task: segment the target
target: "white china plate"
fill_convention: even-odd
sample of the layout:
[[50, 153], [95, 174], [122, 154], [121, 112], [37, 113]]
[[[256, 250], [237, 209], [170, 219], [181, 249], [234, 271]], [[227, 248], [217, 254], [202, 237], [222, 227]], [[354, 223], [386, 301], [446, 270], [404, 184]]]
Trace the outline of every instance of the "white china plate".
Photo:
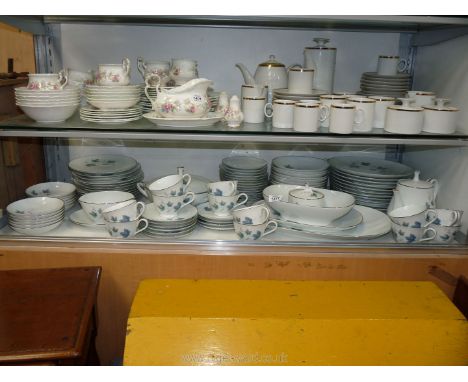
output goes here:
[[399, 73], [395, 75], [380, 75], [376, 73], [378, 72], [366, 72], [362, 74], [364, 75], [363, 76], [367, 77], [383, 79], [408, 79], [412, 76], [406, 73]]
[[166, 222], [183, 221], [191, 219], [197, 215], [197, 208], [191, 205], [187, 205], [183, 207], [178, 211], [178, 215], [174, 217], [169, 217], [161, 215], [159, 211], [155, 207], [153, 203], [149, 203], [151, 204], [147, 204], [144, 212], [142, 216], [143, 217], [149, 220], [159, 222]]
[[105, 124], [122, 124], [139, 120], [142, 117], [138, 117], [123, 119], [117, 119], [109, 120], [97, 119], [93, 119], [81, 116], [80, 118], [85, 121], [90, 122]]
[[91, 220], [86, 214], [83, 209], [80, 209], [70, 214], [70, 221], [78, 225], [89, 227], [105, 227], [105, 223], [98, 223]]
[[228, 170], [232, 170], [234, 173], [238, 170], [258, 170], [260, 171], [265, 169], [266, 170], [268, 166], [267, 162], [264, 160], [259, 158], [246, 156], [235, 156], [231, 157], [223, 158], [222, 163]]
[[197, 206], [198, 214], [206, 220], [212, 222], [229, 223], [227, 222], [233, 221], [233, 217], [232, 215], [228, 216], [219, 216], [213, 213], [210, 207], [209, 203], [204, 203]]
[[283, 156], [281, 157], [277, 157], [272, 160], [272, 167], [276, 167], [280, 170], [307, 174], [320, 172], [321, 173], [327, 170], [329, 166], [328, 162], [326, 160], [319, 158], [303, 156]]
[[313, 90], [312, 92], [308, 93], [301, 93], [293, 92], [286, 88], [283, 88], [279, 89], [274, 89], [274, 93], [279, 96], [283, 96], [302, 97], [306, 98], [309, 97], [318, 97], [318, 96], [327, 94], [327, 92], [326, 91], [318, 90]]
[[69, 162], [69, 169], [72, 171], [76, 171], [84, 174], [101, 175], [99, 176], [108, 175], [116, 175], [116, 173], [120, 173], [128, 171], [138, 166], [138, 162], [134, 159], [130, 157], [119, 155], [94, 155], [92, 156], [79, 157]]
[[217, 113], [208, 113], [207, 117], [193, 118], [169, 118], [159, 117], [154, 111], [149, 113], [143, 114], [143, 117], [147, 119], [151, 122], [159, 126], [164, 127], [178, 127], [182, 128], [195, 127], [201, 127], [212, 126], [218, 122], [223, 118]]
[[414, 170], [406, 165], [396, 162], [370, 157], [348, 156], [340, 156], [328, 159], [331, 166], [344, 172], [360, 176], [376, 178], [394, 178], [400, 176], [408, 176], [408, 174], [413, 174]]

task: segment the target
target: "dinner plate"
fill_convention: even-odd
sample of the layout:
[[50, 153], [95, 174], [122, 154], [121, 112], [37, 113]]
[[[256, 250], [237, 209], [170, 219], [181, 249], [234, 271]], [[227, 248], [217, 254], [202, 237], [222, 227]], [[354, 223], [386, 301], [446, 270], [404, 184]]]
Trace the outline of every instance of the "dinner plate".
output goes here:
[[193, 118], [168, 118], [160, 117], [153, 111], [149, 113], [143, 114], [143, 117], [155, 124], [161, 127], [176, 127], [183, 128], [211, 126], [222, 120], [222, 116], [218, 113], [208, 113], [207, 117]]
[[363, 176], [370, 177], [377, 179], [385, 179], [399, 177], [406, 177], [413, 174], [414, 170], [408, 166], [400, 163], [371, 157], [349, 156], [341, 156], [328, 159], [331, 166], [346, 173]]
[[406, 73], [398, 73], [395, 75], [380, 75], [376, 72], [364, 72], [362, 75], [366, 77], [384, 79], [407, 79], [411, 78], [411, 75]]

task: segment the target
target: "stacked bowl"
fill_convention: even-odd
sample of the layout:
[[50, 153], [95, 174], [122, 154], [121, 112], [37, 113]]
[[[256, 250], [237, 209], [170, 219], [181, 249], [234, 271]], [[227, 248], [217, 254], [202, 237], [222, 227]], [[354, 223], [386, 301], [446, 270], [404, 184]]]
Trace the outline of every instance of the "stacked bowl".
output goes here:
[[73, 184], [61, 182], [47, 182], [45, 183], [41, 183], [28, 187], [25, 192], [28, 197], [51, 197], [61, 199], [64, 203], [65, 212], [66, 211], [72, 208], [75, 204], [77, 200], [76, 195], [76, 188]]
[[[77, 109], [80, 103], [80, 88], [75, 86], [65, 86], [67, 82], [66, 76], [59, 74], [30, 74], [28, 86], [15, 88], [15, 97], [16, 103], [27, 116], [39, 123], [53, 123], [62, 122], [71, 117]], [[61, 82], [64, 77], [65, 83]]]
[[29, 235], [39, 235], [50, 231], [58, 227], [64, 219], [64, 203], [61, 199], [45, 197], [34, 197], [16, 201], [7, 206], [8, 222], [10, 228], [19, 233]]
[[328, 171], [329, 165], [327, 161], [319, 158], [300, 156], [283, 156], [272, 159], [270, 178], [270, 184], [308, 185], [312, 187], [323, 188], [327, 188], [328, 178]]

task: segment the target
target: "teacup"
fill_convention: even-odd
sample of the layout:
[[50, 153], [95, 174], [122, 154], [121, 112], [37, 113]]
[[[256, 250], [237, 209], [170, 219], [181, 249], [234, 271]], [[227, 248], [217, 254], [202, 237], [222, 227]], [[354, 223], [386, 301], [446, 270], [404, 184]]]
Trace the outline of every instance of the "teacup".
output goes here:
[[373, 124], [373, 128], [384, 128], [386, 112], [387, 112], [387, 107], [394, 105], [396, 99], [392, 97], [382, 96], [370, 96], [369, 98], [376, 101], [375, 106]]
[[[162, 86], [166, 86], [167, 82], [170, 80], [169, 76], [169, 72], [171, 65], [170, 61], [159, 60], [157, 61], [145, 62], [142, 57], [138, 57], [137, 62], [137, 66], [138, 70], [142, 76], [145, 82], [147, 78], [156, 74], [157, 76], [150, 80], [150, 84], [155, 85], [159, 83]], [[159, 80], [154, 80], [157, 78]]]
[[258, 205], [254, 205], [254, 206], [238, 208], [234, 209], [232, 212], [234, 218], [234, 222], [245, 225], [256, 225], [265, 223], [270, 217], [270, 212], [268, 208], [264, 206]]
[[395, 76], [399, 72], [403, 72], [407, 67], [407, 61], [397, 56], [379, 55], [377, 69], [377, 74], [387, 76]]
[[442, 209], [429, 209], [426, 213], [426, 219], [427, 225], [445, 226], [447, 227], [461, 224], [461, 218], [463, 214], [463, 211], [456, 210]]
[[317, 206], [319, 207], [324, 206], [325, 203], [324, 194], [309, 187], [304, 188], [299, 188], [289, 191], [288, 202], [293, 203], [300, 205], [311, 206]]
[[266, 97], [242, 97], [242, 111], [244, 115], [244, 122], [249, 123], [263, 123], [265, 115], [264, 114], [264, 107], [266, 103]]
[[[146, 229], [148, 226], [148, 219], [137, 219], [132, 221], [124, 222], [114, 222], [106, 221], [106, 226], [107, 230], [112, 237], [127, 238], [132, 237]], [[138, 228], [143, 221], [144, 225], [142, 228]]]
[[342, 103], [337, 104], [332, 104], [330, 107], [330, 111], [329, 132], [339, 134], [349, 134], [353, 132], [353, 128], [357, 126], [363, 122], [364, 118], [364, 113], [362, 109], [357, 109], [355, 105]]
[[142, 202], [136, 202], [136, 200], [131, 200], [116, 204], [102, 211], [102, 214], [105, 221], [114, 222], [127, 222], [135, 220], [140, 218], [143, 213], [145, 209], [145, 204]]
[[325, 120], [328, 116], [329, 108], [318, 103], [312, 102], [297, 102], [294, 107], [293, 124], [293, 130], [301, 132], [314, 132], [318, 131], [319, 127], [319, 121]]
[[[436, 237], [437, 233], [435, 229], [430, 227], [428, 228], [414, 228], [392, 223], [392, 229], [395, 241], [399, 243], [404, 243], [408, 244], [412, 243], [423, 242], [432, 240]], [[429, 233], [429, 236], [424, 236]]]
[[193, 202], [195, 195], [193, 192], [186, 192], [188, 193], [178, 196], [159, 196], [153, 195], [153, 203], [154, 207], [159, 211], [162, 216], [172, 217], [177, 216], [180, 209], [189, 204]]
[[231, 196], [236, 194], [237, 190], [237, 181], [219, 181], [221, 182], [216, 182], [208, 183], [208, 192], [216, 196]]
[[435, 229], [435, 230], [437, 234], [435, 238], [433, 240], [438, 243], [449, 244], [454, 241], [456, 234], [460, 229], [461, 225], [448, 226], [444, 226], [431, 224], [429, 227]]
[[134, 195], [128, 192], [118, 191], [99, 191], [85, 194], [80, 197], [78, 201], [86, 214], [93, 222], [98, 223], [104, 223], [102, 212], [106, 209], [116, 204], [136, 199], [135, 198]]
[[[212, 209], [213, 213], [218, 216], [227, 216], [231, 215], [231, 211], [236, 208], [246, 203], [248, 199], [248, 195], [244, 193], [240, 193], [235, 195], [229, 196], [218, 196], [213, 194], [209, 194], [208, 197], [209, 204]], [[238, 201], [242, 198], [245, 198], [241, 201]]]
[[293, 93], [308, 94], [312, 92], [313, 88], [313, 84], [314, 74], [315, 70], [310, 68], [292, 67], [288, 69], [288, 90]]
[[83, 72], [72, 69], [67, 69], [68, 76], [68, 80], [70, 84], [79, 85], [79, 86], [86, 85], [90, 85], [94, 84], [95, 77], [95, 73], [92, 69], [87, 72]]
[[188, 173], [183, 175], [170, 175], [159, 179], [153, 182], [148, 186], [144, 183], [137, 183], [137, 187], [140, 192], [147, 198], [151, 198], [148, 192], [149, 191], [153, 197], [156, 196], [181, 196], [185, 194], [187, 188], [191, 181], [191, 177]]
[[265, 98], [267, 97], [268, 86], [253, 85], [243, 84], [241, 87], [241, 100], [243, 97], [260, 98], [258, 97]]
[[354, 105], [358, 110], [362, 110], [362, 123], [355, 123], [353, 126], [353, 131], [368, 132], [372, 130], [373, 126], [376, 101], [377, 100], [365, 97], [354, 96], [348, 98], [347, 101], [350, 104]]
[[419, 205], [408, 205], [394, 209], [388, 213], [388, 215], [392, 221], [397, 224], [405, 227], [418, 228], [425, 227], [428, 225], [426, 219], [426, 210], [427, 208], [425, 204], [421, 204]]
[[193, 79], [198, 78], [198, 74], [197, 61], [189, 59], [172, 59], [172, 63], [171, 68], [169, 74], [171, 79], [174, 80], [177, 86], [182, 85], [189, 81]]
[[[239, 222], [234, 221], [234, 228], [237, 235], [241, 240], [257, 240], [267, 235], [272, 233], [276, 230], [278, 226], [276, 221], [271, 220], [260, 224], [252, 225], [248, 225], [237, 223]], [[268, 229], [266, 228], [271, 225], [274, 227]]]
[[266, 117], [273, 117], [272, 124], [273, 128], [284, 128], [288, 129], [293, 128], [294, 109], [295, 101], [282, 99], [277, 99], [270, 103], [265, 104], [264, 108], [264, 112]]
[[[330, 108], [332, 104], [344, 103], [350, 95], [341, 95], [329, 94], [327, 95], [322, 95], [320, 96], [320, 100], [321, 104], [329, 108]], [[329, 127], [330, 123], [330, 116], [331, 110], [329, 110], [328, 116], [322, 121], [321, 122], [321, 126], [324, 127]]]
[[68, 77], [66, 73], [62, 69], [59, 73], [55, 73], [51, 74], [47, 73], [28, 74], [29, 79], [27, 89], [32, 90], [40, 90], [44, 91], [57, 90], [61, 90], [67, 85], [68, 81]]
[[124, 58], [121, 64], [102, 64], [98, 66], [98, 72], [96, 76], [96, 81], [98, 85], [105, 86], [124, 86], [130, 84], [130, 61], [128, 58]]

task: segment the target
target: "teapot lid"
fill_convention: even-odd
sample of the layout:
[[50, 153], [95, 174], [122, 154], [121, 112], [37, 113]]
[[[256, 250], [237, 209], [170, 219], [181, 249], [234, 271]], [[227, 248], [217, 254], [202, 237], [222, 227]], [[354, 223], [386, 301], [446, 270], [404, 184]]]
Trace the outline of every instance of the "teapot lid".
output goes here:
[[415, 188], [424, 189], [429, 189], [434, 187], [434, 186], [433, 182], [421, 180], [419, 179], [420, 173], [420, 171], [415, 171], [413, 179], [402, 179], [398, 180], [398, 183], [404, 186]]
[[285, 67], [285, 65], [281, 63], [276, 60], [274, 55], [270, 55], [269, 58], [269, 60], [259, 64], [258, 66], [261, 67], [271, 67], [269, 68], [276, 67]]

